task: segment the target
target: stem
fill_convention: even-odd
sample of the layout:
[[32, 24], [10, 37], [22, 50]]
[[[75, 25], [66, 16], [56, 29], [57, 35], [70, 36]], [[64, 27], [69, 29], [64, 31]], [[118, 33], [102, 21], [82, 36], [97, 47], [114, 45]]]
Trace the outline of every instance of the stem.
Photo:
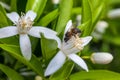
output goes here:
[[82, 56], [83, 59], [90, 59], [90, 56]]

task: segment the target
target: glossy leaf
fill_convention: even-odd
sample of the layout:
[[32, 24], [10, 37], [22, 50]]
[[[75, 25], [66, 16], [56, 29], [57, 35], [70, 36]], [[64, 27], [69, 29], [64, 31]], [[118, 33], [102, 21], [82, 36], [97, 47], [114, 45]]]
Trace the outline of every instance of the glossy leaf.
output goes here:
[[47, 15], [40, 19], [40, 21], [38, 21], [37, 25], [46, 26], [52, 21], [56, 18], [57, 18], [58, 14], [58, 9], [57, 9], [55, 10], [54, 10], [51, 12], [47, 14]]
[[38, 60], [33, 54], [32, 57], [30, 61], [28, 61], [22, 56], [20, 52], [20, 48], [19, 47], [14, 45], [0, 44], [0, 47], [4, 50], [8, 52], [9, 52], [9, 54], [21, 62], [25, 65], [26, 65], [36, 72], [38, 74], [42, 76], [43, 76], [43, 72], [41, 64], [40, 60], [39, 62]]
[[36, 19], [37, 21], [40, 17], [45, 7], [47, 0], [27, 0], [26, 11], [27, 13], [28, 10], [32, 10], [37, 13], [37, 18]]
[[61, 0], [59, 10], [59, 15], [60, 13], [58, 20], [56, 28], [56, 30], [58, 33], [58, 35], [63, 31], [67, 23], [70, 18], [72, 9], [73, 1], [74, 0]]
[[2, 43], [14, 45], [19, 45], [19, 42], [17, 37], [15, 36], [11, 36], [13, 37], [4, 38], [0, 39], [1, 44]]
[[[100, 18], [104, 8], [104, 2], [102, 2], [93, 12], [94, 17], [93, 15], [92, 18], [92, 26], [93, 26], [91, 30], [94, 30], [93, 29], [94, 27], [97, 22]], [[93, 31], [91, 31], [91, 32], [92, 32]]]
[[89, 0], [82, 0], [82, 23], [86, 22], [87, 21], [90, 19], [91, 19], [92, 15], [91, 9], [90, 5]]
[[83, 27], [83, 36], [91, 35], [90, 34], [92, 22], [92, 14], [90, 4], [88, 0], [82, 0], [82, 24], [86, 23], [87, 22], [86, 26]]
[[118, 37], [118, 36], [113, 38], [113, 36], [109, 35], [105, 35], [104, 38], [104, 40], [110, 43], [112, 43], [119, 46], [120, 44], [120, 37]]
[[20, 80], [24, 80], [24, 78], [19, 74], [15, 71], [7, 66], [6, 66], [2, 64], [0, 64], [0, 70], [4, 72], [8, 77], [10, 80], [17, 80], [15, 79]]
[[17, 0], [11, 0], [11, 11], [17, 11]]
[[8, 20], [7, 22], [6, 12], [2, 6], [0, 4], [0, 19], [1, 17], [0, 22], [0, 27], [4, 27], [8, 25], [9, 25]]
[[92, 70], [88, 72], [83, 71], [73, 74], [70, 76], [70, 80], [119, 80], [120, 78], [120, 74], [119, 73], [111, 72], [113, 71], [101, 70], [93, 70], [95, 71]]
[[72, 14], [77, 14], [77, 15], [81, 14], [82, 8], [80, 7], [76, 7], [78, 8], [73, 8], [72, 10]]
[[45, 36], [41, 34], [42, 38], [41, 36], [41, 45], [43, 58], [44, 58], [46, 62], [49, 62], [52, 57], [56, 54], [57, 48], [57, 42], [53, 40], [49, 40], [43, 37]]

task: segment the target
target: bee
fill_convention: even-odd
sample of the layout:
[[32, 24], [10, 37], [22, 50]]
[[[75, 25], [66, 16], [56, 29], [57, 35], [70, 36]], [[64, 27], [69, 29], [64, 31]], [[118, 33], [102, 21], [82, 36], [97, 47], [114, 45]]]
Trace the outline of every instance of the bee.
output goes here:
[[81, 32], [81, 30], [75, 27], [74, 27], [69, 30], [71, 31], [68, 31], [65, 35], [64, 41], [67, 42], [72, 36], [76, 36], [76, 35], [80, 36]]

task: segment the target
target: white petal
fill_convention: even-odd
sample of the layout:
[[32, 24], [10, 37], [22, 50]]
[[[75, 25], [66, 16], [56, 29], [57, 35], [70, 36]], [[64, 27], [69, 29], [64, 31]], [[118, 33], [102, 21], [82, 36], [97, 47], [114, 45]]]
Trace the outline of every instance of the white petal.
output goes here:
[[87, 71], [88, 71], [88, 68], [86, 64], [82, 58], [75, 54], [69, 54], [68, 57], [77, 64], [82, 68]]
[[72, 26], [72, 20], [69, 20], [67, 23], [66, 27], [65, 27], [63, 39], [64, 39], [66, 33]]
[[29, 10], [26, 14], [25, 18], [31, 17], [30, 18], [32, 21], [36, 18], [37, 14], [31, 10]]
[[65, 33], [71, 28], [72, 24], [72, 20], [69, 20], [66, 26], [64, 33]]
[[81, 46], [83, 47], [87, 45], [92, 39], [92, 37], [90, 36], [86, 36], [88, 37], [81, 38], [81, 39], [83, 43]]
[[58, 44], [58, 48], [62, 47], [61, 46], [61, 40], [56, 36], [56, 32], [50, 29], [42, 27], [32, 27], [28, 33], [30, 35], [38, 38], [42, 37], [40, 35], [40, 33], [43, 33], [45, 37], [45, 38], [50, 39], [56, 40]]
[[22, 54], [27, 60], [30, 60], [31, 58], [32, 53], [31, 49], [31, 45], [30, 40], [27, 34], [20, 34], [20, 46]]
[[40, 34], [40, 28], [38, 27], [33, 27], [29, 30], [28, 34], [34, 37], [40, 38], [41, 37]]
[[56, 56], [52, 59], [47, 68], [45, 71], [45, 74], [43, 75], [48, 76], [54, 73], [60, 68], [61, 68], [65, 61], [66, 57], [61, 51], [59, 51]]
[[54, 31], [50, 29], [38, 26], [33, 26], [28, 33], [30, 35], [38, 38], [42, 37], [40, 35], [40, 33], [49, 34], [47, 35], [51, 34], [49, 35], [54, 35], [58, 34]]
[[[51, 29], [40, 26], [38, 26], [38, 28], [39, 28], [41, 33], [53, 35], [56, 35], [58, 33], [56, 32]], [[37, 29], [37, 26], [35, 26], [36, 27]]]
[[66, 54], [76, 53], [80, 51], [78, 48], [74, 47], [73, 48], [64, 50], [65, 53], [66, 51]]
[[13, 26], [10, 26], [2, 28], [0, 30], [0, 38], [4, 38], [16, 35], [17, 33], [18, 35], [17, 27]]
[[13, 13], [7, 13], [7, 16], [15, 25], [17, 21], [18, 23], [19, 15], [15, 12], [11, 12]]

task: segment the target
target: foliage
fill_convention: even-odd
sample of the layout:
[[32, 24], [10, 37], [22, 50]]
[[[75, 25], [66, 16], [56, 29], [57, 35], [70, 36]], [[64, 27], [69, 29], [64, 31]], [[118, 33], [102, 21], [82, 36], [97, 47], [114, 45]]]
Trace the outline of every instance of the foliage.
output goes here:
[[[59, 4], [55, 4], [51, 1], [55, 1], [53, 0], [1, 0], [0, 3], [0, 28], [1, 28], [12, 25], [14, 24], [7, 18], [6, 13], [9, 13], [14, 11], [20, 14], [22, 12], [27, 12], [28, 10], [32, 10], [37, 13], [37, 17], [35, 20], [33, 25], [38, 26], [46, 27], [51, 29], [57, 32], [60, 39], [62, 39], [65, 27], [68, 21], [71, 19], [75, 25], [75, 27], [77, 27], [82, 31], [81, 36], [81, 37], [90, 35], [94, 37], [91, 43], [87, 46], [85, 48], [81, 53], [77, 53], [82, 57], [86, 59], [85, 60], [87, 64], [90, 71], [88, 72], [82, 71], [82, 69], [80, 68], [71, 61], [67, 59], [67, 60], [63, 66], [56, 72], [50, 76], [49, 77], [45, 77], [44, 75], [44, 71], [50, 61], [55, 55], [58, 52], [57, 43], [55, 40], [50, 39], [46, 39], [43, 34], [39, 34], [41, 35], [41, 39], [37, 39], [30, 36], [31, 41], [32, 45], [32, 57], [30, 61], [27, 61], [21, 54], [20, 48], [19, 45], [19, 38], [17, 34], [17, 36], [13, 36], [8, 38], [0, 39], [0, 80], [34, 80], [37, 75], [39, 75], [44, 80], [97, 80], [119, 80], [120, 78], [120, 35], [119, 37], [120, 31], [120, 23], [119, 25], [120, 20], [120, 16], [116, 18], [112, 18], [108, 17], [108, 15], [109, 11], [113, 9], [120, 8], [120, 1], [118, 0], [65, 0], [60, 0]], [[84, 57], [86, 56], [90, 57], [93, 52], [108, 52], [112, 54], [114, 58], [114, 59], [110, 64], [104, 65], [94, 64], [90, 61], [91, 60]], [[92, 35], [96, 28], [96, 24], [100, 21], [105, 21], [108, 23], [108, 27], [105, 32], [101, 34], [102, 38], [98, 39]], [[81, 25], [77, 25], [77, 19], [76, 19], [78, 15], [82, 15], [82, 19], [78, 21]], [[5, 5], [5, 6], [1, 4], [2, 3], [6, 4]], [[6, 6], [8, 7], [10, 8], [6, 8]]]

